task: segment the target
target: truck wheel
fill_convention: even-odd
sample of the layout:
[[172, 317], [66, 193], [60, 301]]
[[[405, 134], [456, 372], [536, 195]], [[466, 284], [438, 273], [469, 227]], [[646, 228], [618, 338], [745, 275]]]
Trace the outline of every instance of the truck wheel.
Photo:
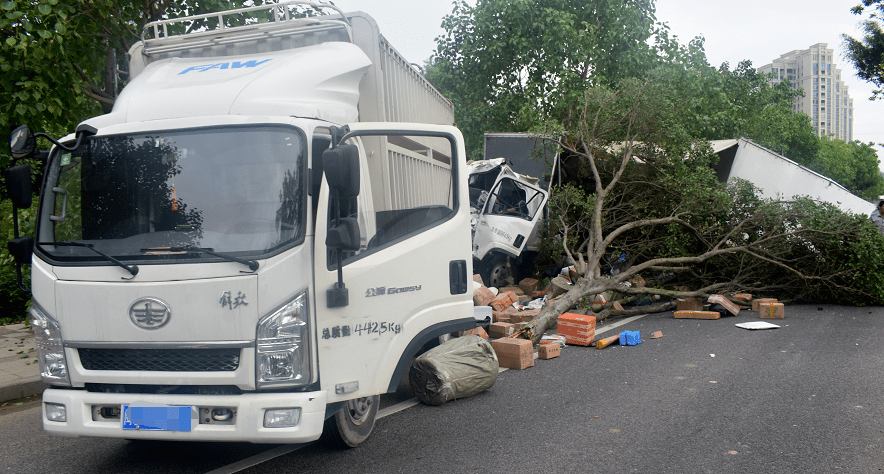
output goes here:
[[327, 440], [332, 444], [342, 448], [349, 448], [356, 447], [367, 439], [374, 426], [379, 404], [379, 395], [351, 400], [334, 415], [325, 421], [324, 434]]
[[512, 277], [512, 270], [508, 262], [508, 258], [503, 255], [497, 255], [492, 257], [484, 267], [481, 274], [483, 281], [487, 287], [494, 287], [498, 288], [507, 286], [509, 285], [508, 278]]

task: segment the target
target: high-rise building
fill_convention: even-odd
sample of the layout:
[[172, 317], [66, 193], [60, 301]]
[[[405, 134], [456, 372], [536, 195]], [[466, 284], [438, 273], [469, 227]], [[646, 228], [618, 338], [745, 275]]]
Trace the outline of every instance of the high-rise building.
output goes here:
[[808, 115], [815, 130], [819, 136], [824, 136], [849, 142], [853, 140], [853, 100], [849, 95], [847, 87], [842, 79], [842, 72], [834, 63], [833, 49], [827, 49], [827, 43], [818, 43], [808, 49], [792, 51], [782, 55], [771, 63], [757, 68], [760, 73], [776, 73], [771, 84], [777, 84], [788, 79], [794, 89], [803, 88], [806, 97], [796, 99], [793, 105], [793, 113], [804, 113]]

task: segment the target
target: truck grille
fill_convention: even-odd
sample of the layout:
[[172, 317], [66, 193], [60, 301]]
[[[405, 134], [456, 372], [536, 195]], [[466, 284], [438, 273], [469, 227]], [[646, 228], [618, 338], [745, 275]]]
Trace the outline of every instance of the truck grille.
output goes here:
[[78, 352], [82, 365], [87, 370], [114, 371], [146, 371], [199, 372], [234, 371], [238, 368], [241, 350], [237, 348], [209, 349], [89, 349], [79, 348]]

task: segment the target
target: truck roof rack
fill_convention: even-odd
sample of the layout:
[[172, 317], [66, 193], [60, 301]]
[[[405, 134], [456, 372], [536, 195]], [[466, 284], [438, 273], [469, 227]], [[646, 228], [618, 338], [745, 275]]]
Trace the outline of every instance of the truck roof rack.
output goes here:
[[[313, 33], [327, 30], [344, 29], [351, 38], [350, 24], [343, 11], [335, 5], [301, 0], [287, 0], [274, 3], [219, 12], [156, 21], [145, 24], [141, 36], [144, 55], [158, 54], [195, 48], [229, 44], [298, 34]], [[311, 7], [315, 10], [329, 8], [334, 10], [340, 15], [326, 16], [295, 17], [289, 12], [299, 5]], [[200, 20], [208, 20], [201, 25], [194, 29]]]

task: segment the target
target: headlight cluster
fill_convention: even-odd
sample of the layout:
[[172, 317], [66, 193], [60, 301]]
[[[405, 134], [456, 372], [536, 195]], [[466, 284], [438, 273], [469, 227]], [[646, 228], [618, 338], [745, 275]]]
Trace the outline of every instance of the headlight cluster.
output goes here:
[[29, 314], [29, 320], [35, 334], [39, 365], [43, 381], [52, 385], [71, 386], [70, 379], [65, 357], [62, 337], [59, 325], [37, 304], [33, 301]]
[[307, 292], [303, 292], [276, 311], [260, 320], [257, 326], [256, 384], [258, 388], [303, 385], [310, 383], [309, 324], [309, 313]]

